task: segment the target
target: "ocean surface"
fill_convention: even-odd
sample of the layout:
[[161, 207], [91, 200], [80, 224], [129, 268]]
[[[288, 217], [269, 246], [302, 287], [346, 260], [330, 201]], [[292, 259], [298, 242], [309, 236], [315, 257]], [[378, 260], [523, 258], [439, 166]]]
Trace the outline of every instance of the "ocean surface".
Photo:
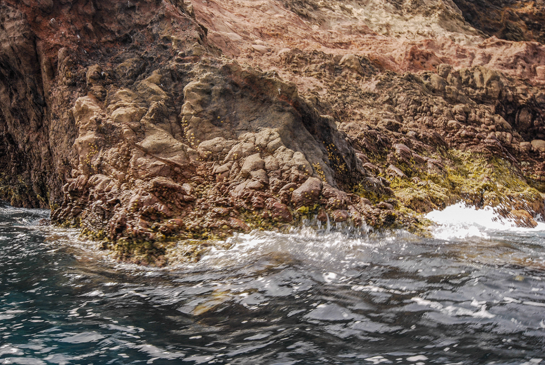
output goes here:
[[198, 263], [160, 269], [117, 263], [93, 244], [79, 239], [77, 231], [38, 226], [38, 220], [48, 217], [48, 211], [21, 209], [0, 205], [0, 364], [416, 364], [545, 364], [545, 223], [534, 229], [520, 229], [498, 221], [493, 212], [456, 205], [442, 212], [431, 212], [429, 217], [442, 224], [434, 229], [434, 238], [419, 238], [401, 231], [379, 234], [340, 227], [318, 230], [303, 228], [288, 234], [258, 232], [231, 238], [232, 249], [214, 249]]

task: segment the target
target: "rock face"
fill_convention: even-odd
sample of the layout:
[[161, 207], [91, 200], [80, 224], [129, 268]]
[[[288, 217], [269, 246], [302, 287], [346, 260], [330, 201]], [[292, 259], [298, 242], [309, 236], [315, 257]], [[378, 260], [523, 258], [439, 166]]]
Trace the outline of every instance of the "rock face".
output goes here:
[[[322, 221], [347, 222], [383, 226], [420, 227], [415, 214], [441, 208], [461, 200], [479, 206], [493, 206], [506, 217], [516, 216], [521, 225], [531, 226], [532, 216], [545, 214], [541, 192], [545, 191], [545, 51], [539, 3], [479, 1], [374, 1], [358, 2], [299, 0], [250, 1], [158, 0], [91, 2], [68, 0], [60, 4], [30, 0], [22, 3], [6, 0], [0, 4], [0, 196], [15, 205], [52, 208], [54, 223], [81, 227], [86, 234], [102, 241], [122, 259], [162, 263], [170, 241], [219, 238], [257, 228], [280, 229], [314, 214]], [[497, 21], [487, 8], [519, 19]], [[470, 19], [469, 14], [476, 9], [487, 16]]]
[[543, 27], [545, 23], [545, 3], [542, 1], [527, 1], [505, 0], [481, 1], [453, 0], [461, 11], [465, 19], [473, 26], [488, 35], [513, 41], [536, 41], [543, 44], [545, 41], [545, 31]]

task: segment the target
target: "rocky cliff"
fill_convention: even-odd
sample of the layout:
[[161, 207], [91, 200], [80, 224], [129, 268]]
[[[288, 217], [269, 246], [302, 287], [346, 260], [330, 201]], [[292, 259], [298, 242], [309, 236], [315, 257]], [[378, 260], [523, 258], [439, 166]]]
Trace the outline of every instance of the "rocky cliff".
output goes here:
[[418, 214], [462, 201], [478, 206], [492, 206], [521, 225], [532, 226], [537, 216], [545, 214], [542, 194], [545, 190], [545, 55], [542, 2], [482, 0], [478, 2], [431, 0], [401, 1], [234, 0], [42, 1], [0, 2], [0, 197], [20, 206], [51, 207], [54, 223], [75, 226], [116, 252], [119, 258], [164, 265], [168, 248], [179, 241], [187, 246], [187, 258], [192, 259], [218, 238], [250, 229], [285, 229], [309, 217], [381, 228], [398, 227], [419, 231], [423, 223]]

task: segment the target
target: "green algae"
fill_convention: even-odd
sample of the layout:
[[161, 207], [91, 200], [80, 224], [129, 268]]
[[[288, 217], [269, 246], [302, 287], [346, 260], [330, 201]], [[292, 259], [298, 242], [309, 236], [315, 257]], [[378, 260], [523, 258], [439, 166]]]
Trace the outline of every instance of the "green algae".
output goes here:
[[534, 187], [530, 185], [519, 169], [506, 159], [474, 153], [455, 150], [449, 150], [435, 157], [444, 162], [444, 168], [437, 172], [430, 172], [426, 169], [411, 162], [402, 162], [395, 165], [406, 174], [407, 178], [384, 176], [389, 179], [391, 188], [403, 206], [420, 213], [426, 213], [432, 210], [441, 209], [460, 201], [479, 208], [487, 206], [496, 207], [502, 207], [507, 211], [517, 208], [525, 209], [535, 214], [543, 209], [543, 201], [542, 194]]

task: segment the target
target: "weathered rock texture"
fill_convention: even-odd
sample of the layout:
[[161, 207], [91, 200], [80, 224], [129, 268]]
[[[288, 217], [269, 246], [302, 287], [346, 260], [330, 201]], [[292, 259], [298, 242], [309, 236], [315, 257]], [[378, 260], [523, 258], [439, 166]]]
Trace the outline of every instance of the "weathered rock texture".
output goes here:
[[[477, 206], [490, 205], [522, 226], [534, 226], [536, 215], [545, 214], [542, 195], [545, 185], [545, 57], [540, 3], [443, 1], [439, 0], [400, 1], [230, 0], [156, 0], [93, 2], [67, 0], [62, 3], [6, 0], [0, 4], [0, 196], [16, 205], [52, 207], [54, 223], [82, 227], [85, 233], [102, 241], [122, 258], [164, 264], [164, 254], [171, 242], [186, 240], [188, 259], [196, 258], [208, 245], [191, 239], [213, 239], [256, 228], [282, 229], [314, 214], [320, 220], [416, 229], [421, 225], [416, 215], [463, 200]], [[469, 18], [476, 10], [487, 16]]]

